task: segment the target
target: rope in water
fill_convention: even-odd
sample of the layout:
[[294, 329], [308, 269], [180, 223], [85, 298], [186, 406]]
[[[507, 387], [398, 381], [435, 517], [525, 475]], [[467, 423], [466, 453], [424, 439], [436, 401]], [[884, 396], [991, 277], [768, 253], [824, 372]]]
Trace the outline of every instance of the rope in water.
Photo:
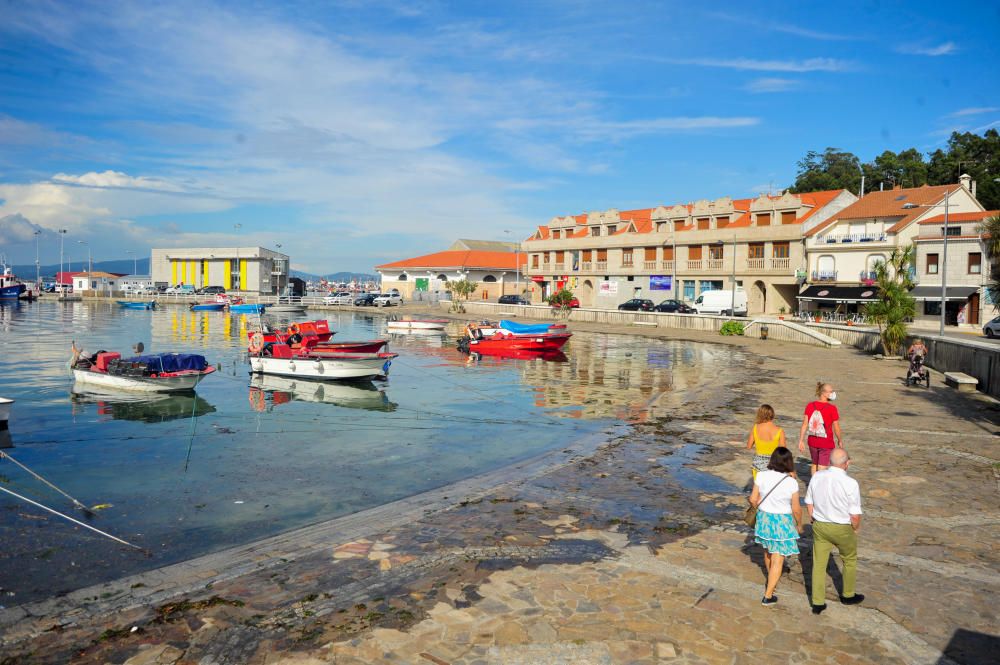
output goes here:
[[40, 503], [16, 493], [6, 488], [0, 486], [0, 490], [33, 505], [63, 518], [122, 544], [143, 552], [147, 552], [147, 550], [103, 531], [46, 506]]
[[78, 508], [92, 515], [90, 510], [82, 503], [67, 493], [14, 458], [8, 453], [0, 451], [0, 460], [7, 458], [18, 466], [43, 483], [61, 494], [67, 498]]

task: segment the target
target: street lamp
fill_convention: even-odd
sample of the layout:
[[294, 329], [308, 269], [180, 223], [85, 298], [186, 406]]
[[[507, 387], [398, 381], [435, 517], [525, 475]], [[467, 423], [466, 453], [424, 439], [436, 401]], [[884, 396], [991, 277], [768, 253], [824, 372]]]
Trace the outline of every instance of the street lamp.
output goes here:
[[941, 279], [941, 300], [939, 330], [939, 336], [943, 337], [945, 332], [946, 312], [947, 250], [948, 244], [949, 200], [951, 192], [950, 190], [946, 192], [943, 203], [929, 204], [923, 204], [907, 203], [902, 206], [905, 209], [927, 208], [944, 207], [944, 216], [942, 258], [940, 269]]
[[86, 245], [88, 253], [88, 274], [92, 277], [93, 270], [92, 269], [92, 262], [91, 249], [88, 242], [82, 240], [78, 240], [78, 244]]
[[[729, 311], [730, 316], [735, 317], [735, 300], [736, 282], [735, 278], [736, 268], [736, 238], [734, 234], [732, 240], [732, 262], [731, 285], [731, 308]], [[724, 241], [719, 240], [713, 243], [720, 246], [724, 246]]]
[[36, 267], [36, 281], [35, 286], [36, 290], [41, 291], [40, 269], [39, 254], [39, 237], [42, 233], [41, 229], [36, 229], [33, 234], [34, 234], [36, 243], [36, 257], [35, 261]]
[[61, 229], [57, 231], [60, 235], [60, 273], [57, 277], [58, 287], [61, 294], [63, 289], [61, 280], [64, 266], [63, 267], [64, 259], [64, 247], [63, 243], [65, 234], [68, 232], [66, 229]]
[[137, 276], [137, 257], [135, 252], [131, 250], [126, 250], [126, 254], [129, 254], [133, 256], [134, 267], [133, 270], [133, 276]]

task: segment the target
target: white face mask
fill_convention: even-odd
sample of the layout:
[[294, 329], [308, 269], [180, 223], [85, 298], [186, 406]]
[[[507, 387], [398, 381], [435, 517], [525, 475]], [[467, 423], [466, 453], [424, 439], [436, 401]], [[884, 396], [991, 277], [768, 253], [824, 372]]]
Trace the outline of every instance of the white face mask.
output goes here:
[[830, 401], [835, 401], [837, 397], [837, 395], [836, 391], [833, 391], [829, 394], [828, 399]]

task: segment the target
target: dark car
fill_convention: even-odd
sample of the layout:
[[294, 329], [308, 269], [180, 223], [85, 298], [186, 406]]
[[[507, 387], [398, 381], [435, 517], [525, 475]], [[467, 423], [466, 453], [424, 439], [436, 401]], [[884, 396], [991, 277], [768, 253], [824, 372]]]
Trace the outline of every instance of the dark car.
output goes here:
[[206, 295], [210, 295], [225, 294], [226, 292], [225, 288], [221, 286], [208, 286], [202, 288], [195, 291], [196, 294]]
[[672, 313], [694, 313], [695, 310], [683, 302], [673, 299], [668, 299], [663, 301], [654, 307], [652, 311]]
[[375, 298], [381, 295], [380, 293], [368, 293], [366, 294], [361, 294], [356, 297], [354, 301], [354, 306], [372, 306], [375, 304], [373, 302]]
[[519, 305], [528, 305], [531, 303], [523, 297], [516, 295], [501, 295], [498, 299], [498, 304]]
[[645, 299], [631, 299], [617, 306], [619, 311], [650, 311], [654, 309], [654, 304], [651, 300]]

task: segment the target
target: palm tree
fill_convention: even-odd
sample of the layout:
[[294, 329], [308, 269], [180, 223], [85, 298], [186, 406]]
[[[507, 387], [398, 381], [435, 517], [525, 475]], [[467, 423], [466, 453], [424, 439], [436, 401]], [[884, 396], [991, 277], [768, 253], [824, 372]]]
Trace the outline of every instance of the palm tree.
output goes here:
[[989, 260], [989, 279], [986, 287], [990, 300], [993, 304], [995, 310], [1000, 310], [1000, 259], [1000, 223], [1000, 214], [986, 219], [979, 225], [978, 229]]
[[907, 337], [907, 323], [915, 316], [916, 310], [915, 300], [908, 294], [913, 286], [912, 273], [911, 269], [914, 264], [915, 248], [911, 245], [904, 248], [894, 248], [887, 261], [880, 261], [875, 264], [875, 280], [878, 291], [878, 300], [865, 306], [864, 314], [869, 321], [875, 323], [879, 329], [884, 355], [894, 356]]

